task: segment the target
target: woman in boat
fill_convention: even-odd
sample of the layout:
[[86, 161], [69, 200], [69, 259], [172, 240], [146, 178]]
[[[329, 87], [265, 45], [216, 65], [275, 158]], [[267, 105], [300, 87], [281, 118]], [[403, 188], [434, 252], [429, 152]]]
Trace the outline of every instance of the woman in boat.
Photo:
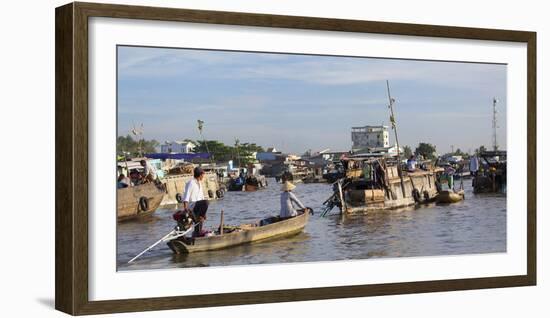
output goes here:
[[450, 191], [454, 191], [454, 175], [456, 171], [449, 162], [445, 164], [445, 169], [444, 171], [446, 179], [447, 179], [448, 187]]
[[[297, 187], [290, 182], [286, 180], [283, 184], [281, 188], [282, 193], [280, 198], [281, 206], [280, 214], [280, 218], [283, 219], [294, 217], [298, 215], [298, 210], [306, 211], [307, 208], [303, 205], [297, 197], [291, 191]], [[299, 209], [297, 210], [294, 205], [296, 205]]]

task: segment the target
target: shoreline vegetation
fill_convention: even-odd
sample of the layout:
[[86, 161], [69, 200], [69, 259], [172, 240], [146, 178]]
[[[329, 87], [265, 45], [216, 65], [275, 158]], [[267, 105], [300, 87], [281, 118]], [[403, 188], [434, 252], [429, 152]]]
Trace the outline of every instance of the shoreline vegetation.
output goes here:
[[[256, 144], [247, 142], [242, 143], [236, 138], [234, 145], [229, 145], [217, 140], [200, 140], [184, 139], [183, 141], [190, 142], [196, 145], [193, 152], [196, 153], [209, 153], [215, 162], [224, 162], [237, 159], [244, 165], [255, 162], [252, 158], [254, 153], [266, 152], [266, 148]], [[156, 153], [161, 143], [154, 139], [148, 140], [143, 138], [136, 140], [129, 134], [127, 136], [117, 136], [117, 153], [121, 158], [136, 157], [141, 157], [147, 153]], [[471, 153], [462, 151], [460, 148], [444, 154], [437, 154], [437, 149], [435, 145], [425, 142], [420, 142], [414, 149], [407, 145], [403, 146], [402, 157], [406, 159], [413, 155], [420, 155], [424, 158], [434, 160], [438, 157], [459, 156], [464, 158], [468, 158], [472, 155], [480, 156], [479, 154], [488, 150], [484, 145], [479, 146]], [[296, 155], [306, 156], [311, 155], [311, 150], [308, 150], [301, 154]]]

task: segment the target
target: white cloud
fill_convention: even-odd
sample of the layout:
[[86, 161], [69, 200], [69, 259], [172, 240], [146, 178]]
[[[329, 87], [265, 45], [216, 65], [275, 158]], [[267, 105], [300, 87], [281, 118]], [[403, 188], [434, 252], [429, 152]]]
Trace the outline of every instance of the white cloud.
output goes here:
[[383, 59], [274, 54], [182, 49], [168, 49], [121, 47], [119, 70], [122, 77], [152, 77], [197, 76], [216, 79], [286, 80], [323, 85], [341, 85], [362, 84], [387, 80], [409, 80], [429, 82], [441, 85], [458, 85], [476, 88], [490, 85], [495, 78], [503, 76], [503, 66], [483, 64]]

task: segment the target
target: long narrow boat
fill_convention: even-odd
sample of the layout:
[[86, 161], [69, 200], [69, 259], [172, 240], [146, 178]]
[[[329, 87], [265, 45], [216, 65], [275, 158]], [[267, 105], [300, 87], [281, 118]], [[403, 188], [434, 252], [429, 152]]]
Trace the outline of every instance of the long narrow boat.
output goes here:
[[292, 218], [265, 225], [261, 225], [263, 220], [257, 223], [241, 225], [235, 229], [230, 233], [226, 233], [221, 235], [215, 235], [207, 237], [201, 237], [195, 238], [183, 237], [172, 240], [167, 243], [174, 253], [179, 254], [184, 254], [203, 251], [217, 250], [258, 241], [285, 237], [297, 234], [301, 232], [307, 224], [309, 217], [309, 213], [304, 213]]

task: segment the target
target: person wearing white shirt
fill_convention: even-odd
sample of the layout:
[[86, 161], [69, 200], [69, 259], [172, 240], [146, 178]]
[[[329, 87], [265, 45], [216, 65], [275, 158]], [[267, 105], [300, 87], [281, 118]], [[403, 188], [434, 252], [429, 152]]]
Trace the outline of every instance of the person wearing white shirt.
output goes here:
[[477, 176], [477, 173], [479, 169], [479, 161], [477, 157], [477, 156], [474, 155], [470, 157], [469, 166], [470, 173], [473, 177]]
[[144, 168], [143, 174], [142, 174], [145, 181], [149, 182], [153, 182], [157, 179], [157, 175], [156, 170], [152, 165], [145, 160], [141, 160], [140, 163]]
[[199, 167], [194, 168], [194, 178], [190, 180], [186, 183], [183, 195], [183, 206], [185, 210], [192, 211], [196, 223], [198, 223], [195, 227], [194, 234], [195, 238], [201, 234], [203, 222], [206, 220], [206, 214], [208, 207], [208, 202], [209, 201], [205, 200], [203, 189], [201, 183], [204, 177], [204, 171]]
[[[307, 209], [297, 197], [291, 191], [297, 187], [290, 182], [286, 180], [283, 184], [281, 188], [282, 194], [281, 192], [280, 200], [281, 206], [280, 215], [279, 215], [281, 219], [285, 219], [297, 216], [299, 212], [303, 211], [307, 212]], [[300, 209], [296, 209], [297, 206]]]
[[416, 169], [417, 162], [415, 156], [413, 155], [411, 155], [409, 159], [407, 161], [407, 171], [410, 172], [414, 172]]

